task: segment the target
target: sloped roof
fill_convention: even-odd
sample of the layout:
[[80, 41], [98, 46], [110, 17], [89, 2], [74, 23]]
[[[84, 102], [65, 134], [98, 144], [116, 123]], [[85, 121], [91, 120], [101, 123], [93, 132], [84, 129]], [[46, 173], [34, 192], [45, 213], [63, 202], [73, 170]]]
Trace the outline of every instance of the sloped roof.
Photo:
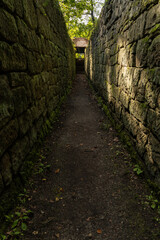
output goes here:
[[74, 43], [76, 47], [80, 47], [84, 48], [87, 47], [89, 41], [85, 38], [75, 38], [71, 40], [74, 42]]

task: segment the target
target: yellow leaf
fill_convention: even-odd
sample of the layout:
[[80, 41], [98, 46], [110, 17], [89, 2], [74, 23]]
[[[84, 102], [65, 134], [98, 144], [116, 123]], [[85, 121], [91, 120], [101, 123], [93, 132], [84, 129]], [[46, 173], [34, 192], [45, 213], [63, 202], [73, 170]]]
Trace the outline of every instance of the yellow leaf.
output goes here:
[[55, 200], [56, 201], [62, 200], [64, 198], [60, 197], [56, 197]]
[[46, 181], [48, 179], [43, 178], [42, 181]]
[[58, 233], [54, 235], [58, 238], [60, 237], [60, 234]]
[[102, 230], [100, 229], [98, 229], [97, 232], [98, 234], [102, 234]]
[[32, 234], [34, 235], [38, 235], [38, 231], [33, 231]]
[[57, 169], [55, 172], [56, 174], [60, 172], [60, 169]]

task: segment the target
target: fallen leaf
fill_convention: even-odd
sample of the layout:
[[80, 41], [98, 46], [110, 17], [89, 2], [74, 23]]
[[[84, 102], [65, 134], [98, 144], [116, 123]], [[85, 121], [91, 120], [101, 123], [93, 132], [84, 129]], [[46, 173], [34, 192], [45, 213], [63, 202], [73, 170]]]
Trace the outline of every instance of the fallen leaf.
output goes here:
[[93, 218], [91, 217], [89, 217], [85, 220], [89, 221]]
[[32, 234], [34, 235], [38, 235], [38, 231], [33, 231]]
[[56, 197], [55, 200], [57, 202], [60, 200], [64, 199], [61, 197], [60, 198]]
[[102, 234], [102, 230], [100, 229], [98, 229], [97, 232], [98, 234]]
[[68, 144], [67, 143], [66, 148], [69, 148], [72, 147]]
[[60, 234], [58, 233], [54, 235], [58, 238], [60, 237]]
[[116, 136], [113, 140], [115, 142], [119, 142], [119, 140]]
[[48, 179], [44, 178], [43, 177], [42, 181], [46, 181]]
[[56, 174], [60, 172], [60, 169], [57, 169], [55, 172]]
[[57, 229], [61, 230], [62, 228], [62, 226], [58, 226]]
[[54, 201], [53, 200], [49, 200], [50, 203], [54, 203]]
[[62, 192], [64, 191], [63, 188], [60, 188], [59, 191]]

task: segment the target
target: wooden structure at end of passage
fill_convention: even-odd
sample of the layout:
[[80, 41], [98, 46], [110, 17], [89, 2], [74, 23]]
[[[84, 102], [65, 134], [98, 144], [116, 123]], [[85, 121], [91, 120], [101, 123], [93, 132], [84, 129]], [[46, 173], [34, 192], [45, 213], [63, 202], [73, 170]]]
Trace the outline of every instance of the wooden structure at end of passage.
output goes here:
[[72, 40], [75, 45], [76, 49], [76, 53], [84, 53], [85, 49], [87, 46], [89, 41], [85, 38], [73, 38]]

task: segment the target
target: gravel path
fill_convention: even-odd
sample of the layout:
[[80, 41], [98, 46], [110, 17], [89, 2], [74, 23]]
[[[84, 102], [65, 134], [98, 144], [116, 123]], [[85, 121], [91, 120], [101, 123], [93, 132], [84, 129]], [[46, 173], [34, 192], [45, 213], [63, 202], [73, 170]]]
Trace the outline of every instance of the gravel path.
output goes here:
[[23, 239], [28, 240], [50, 240], [54, 239], [69, 240], [85, 240], [89, 239], [100, 240], [156, 240], [160, 239], [160, 235], [157, 235], [159, 228], [154, 218], [156, 213], [147, 205], [143, 203], [150, 192], [143, 179], [136, 176], [130, 163], [131, 159], [124, 147], [120, 142], [115, 131], [110, 125], [107, 119], [97, 105], [87, 83], [86, 79], [84, 75], [77, 75], [72, 92], [65, 105], [59, 124], [55, 130], [50, 135], [44, 144], [43, 151], [43, 155], [47, 157], [44, 161], [51, 165], [50, 169], [41, 175], [37, 175], [33, 177], [33, 184], [29, 190], [30, 199], [25, 206], [33, 211], [33, 216]]

